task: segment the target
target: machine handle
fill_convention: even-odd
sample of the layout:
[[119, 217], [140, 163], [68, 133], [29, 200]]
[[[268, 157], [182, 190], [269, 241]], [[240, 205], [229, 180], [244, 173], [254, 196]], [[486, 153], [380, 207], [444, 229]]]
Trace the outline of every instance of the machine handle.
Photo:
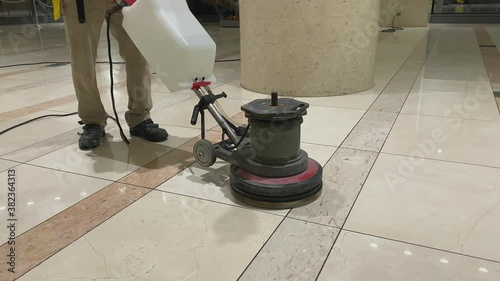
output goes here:
[[200, 109], [199, 105], [196, 105], [194, 108], [191, 120], [191, 125], [196, 125], [199, 113], [200, 113]]

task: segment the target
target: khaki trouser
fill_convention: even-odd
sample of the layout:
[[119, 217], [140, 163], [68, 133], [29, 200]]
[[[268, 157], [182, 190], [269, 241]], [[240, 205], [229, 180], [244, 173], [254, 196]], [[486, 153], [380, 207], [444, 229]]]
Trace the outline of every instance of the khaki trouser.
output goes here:
[[[100, 35], [106, 16], [106, 10], [117, 5], [114, 0], [84, 0], [86, 21], [83, 25], [79, 23], [76, 5], [76, 0], [62, 0], [62, 7], [68, 43], [70, 47], [71, 57], [72, 75], [78, 103], [78, 112], [82, 122], [86, 124], [98, 124], [106, 126], [108, 115], [102, 103], [97, 84], [95, 65]], [[132, 127], [149, 118], [152, 106], [151, 93], [151, 79], [149, 65], [128, 35], [122, 26], [123, 14], [119, 11], [111, 16], [111, 33], [119, 43], [119, 50], [121, 57], [126, 61], [127, 87], [129, 99], [128, 110], [125, 115], [128, 125]]]

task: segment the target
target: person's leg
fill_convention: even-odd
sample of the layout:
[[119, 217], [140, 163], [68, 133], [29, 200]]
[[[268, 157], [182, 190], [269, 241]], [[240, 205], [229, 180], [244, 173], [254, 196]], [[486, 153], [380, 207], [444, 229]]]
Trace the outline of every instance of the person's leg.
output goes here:
[[[127, 87], [129, 98], [128, 110], [125, 114], [126, 121], [131, 129], [130, 133], [135, 136], [139, 136], [151, 141], [165, 141], [168, 137], [168, 133], [155, 124], [151, 121], [150, 112], [153, 106], [151, 94], [151, 77], [150, 68], [148, 63], [131, 39], [125, 30], [122, 25], [123, 19], [123, 15], [120, 10], [111, 16], [111, 31], [113, 35], [119, 43], [120, 54], [126, 63], [127, 81]], [[108, 4], [108, 8], [114, 7], [116, 4], [114, 0], [107, 0]]]
[[82, 123], [87, 124], [106, 126], [108, 115], [103, 106], [97, 84], [95, 66], [100, 35], [104, 20], [107, 6], [105, 2], [101, 0], [89, 0], [85, 1], [85, 10], [86, 22], [81, 25], [78, 21], [77, 7], [75, 0], [63, 0], [62, 4], [67, 41], [70, 48], [71, 58], [72, 76], [78, 104], [78, 113]]
[[62, 6], [67, 40], [70, 48], [71, 58], [72, 76], [78, 104], [78, 113], [82, 123], [84, 124], [82, 133], [79, 140], [79, 147], [82, 149], [90, 149], [98, 147], [101, 143], [101, 139], [105, 134], [106, 121], [108, 116], [102, 103], [97, 85], [95, 65], [98, 44], [106, 10], [106, 3], [100, 0], [89, 0], [85, 1], [85, 10], [86, 22], [81, 25], [78, 21], [77, 6], [75, 0], [62, 0]]

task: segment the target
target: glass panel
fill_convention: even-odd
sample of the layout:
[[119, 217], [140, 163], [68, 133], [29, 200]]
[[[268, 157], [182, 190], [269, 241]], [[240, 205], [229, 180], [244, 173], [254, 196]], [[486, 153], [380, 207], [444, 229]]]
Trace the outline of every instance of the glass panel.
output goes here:
[[38, 14], [39, 18], [53, 18], [52, 0], [0, 0], [0, 18], [20, 18], [33, 19], [35, 15], [35, 8], [34, 3], [36, 3], [36, 10]]
[[500, 0], [434, 0], [434, 6], [433, 13], [436, 14], [500, 14]]

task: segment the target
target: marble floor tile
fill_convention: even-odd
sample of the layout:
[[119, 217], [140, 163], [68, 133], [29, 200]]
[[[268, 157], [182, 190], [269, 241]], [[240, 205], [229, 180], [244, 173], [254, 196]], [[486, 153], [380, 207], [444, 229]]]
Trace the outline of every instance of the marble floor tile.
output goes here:
[[349, 135], [342, 145], [342, 147], [364, 150], [379, 152], [382, 148], [397, 117], [397, 113], [374, 111], [369, 110]]
[[[175, 104], [175, 106], [168, 107], [165, 109], [155, 112], [155, 122], [162, 124], [192, 128], [201, 128], [200, 121], [201, 123], [201, 117], [199, 117], [198, 123], [194, 126], [190, 123], [193, 110], [199, 101], [198, 97], [191, 97]], [[250, 100], [234, 99], [219, 99], [218, 102], [227, 116], [233, 116], [241, 112], [241, 106], [250, 102]], [[217, 125], [217, 123], [208, 111], [205, 113], [206, 128], [208, 129]]]
[[393, 113], [399, 113], [401, 110], [408, 96], [408, 93], [405, 93], [401, 94], [382, 94], [378, 97], [370, 108], [369, 110], [372, 111], [379, 111]]
[[[196, 163], [159, 186], [157, 189], [170, 192], [218, 202], [226, 204], [241, 206], [252, 208], [236, 199], [232, 194], [229, 179], [229, 163], [218, 160], [214, 166], [207, 168], [202, 167]], [[310, 157], [322, 165], [326, 164], [337, 148], [328, 146], [303, 143], [301, 148], [308, 153]], [[288, 209], [283, 210], [273, 210], [269, 212], [281, 215], [286, 215]], [[192, 154], [191, 149], [187, 153]]]
[[495, 122], [465, 119], [437, 117], [429, 116], [400, 114], [382, 150], [384, 152], [415, 157], [420, 157], [432, 159], [474, 164], [496, 167], [500, 167], [500, 158], [492, 155], [500, 155], [500, 147], [497, 140], [500, 139], [500, 122]]
[[[131, 186], [119, 183], [113, 183], [91, 195], [84, 198], [76, 204], [46, 220], [40, 224], [17, 237], [16, 242], [17, 261], [15, 274], [7, 272], [9, 265], [6, 263], [0, 263], [0, 281], [9, 281], [19, 277], [43, 262], [77, 240], [81, 237], [113, 216], [150, 191], [149, 189]], [[7, 255], [7, 252], [10, 245], [4, 244], [0, 246], [0, 253]]]
[[[199, 199], [203, 199], [226, 204], [248, 208], [254, 210], [261, 210], [250, 206], [240, 201], [233, 196], [231, 189], [229, 175], [229, 163], [219, 160], [211, 167], [209, 168], [202, 167], [196, 163], [181, 172], [166, 182], [161, 185], [156, 189], [176, 194], [185, 195]], [[263, 210], [263, 211], [279, 215], [284, 216], [289, 212], [289, 209], [284, 209], [282, 210]]]
[[411, 88], [412, 87], [397, 87], [389, 84], [383, 91], [382, 93], [383, 95], [392, 94], [402, 95], [406, 94], [406, 95], [410, 92]]
[[39, 280], [43, 279], [49, 281], [78, 279], [89, 280], [112, 278], [126, 280], [190, 281], [199, 280], [236, 280], [272, 233], [283, 218], [278, 216], [210, 202], [153, 191], [49, 259], [19, 279], [19, 281]]
[[287, 218], [281, 224], [244, 273], [238, 280], [243, 281], [282, 280], [314, 280], [318, 275], [339, 231], [334, 228]]
[[152, 91], [168, 93], [172, 93], [171, 92], [165, 85], [162, 81], [160, 77], [155, 74], [152, 75], [151, 87]]
[[366, 110], [348, 109], [331, 107], [315, 106], [309, 109], [307, 114], [304, 118], [304, 122], [302, 125], [302, 141], [305, 142], [333, 146], [339, 146], [362, 117]]
[[[38, 83], [40, 82], [21, 79], [17, 79], [8, 77], [4, 77], [0, 78], [0, 92], [3, 94], [7, 92], [7, 90], [15, 89], [16, 88], [20, 86], [23, 86], [27, 84], [40, 84]], [[2, 99], [3, 103], [4, 102], [6, 100]]]
[[266, 94], [254, 92], [243, 88], [241, 85], [241, 79], [237, 79], [233, 81], [223, 85], [217, 87], [211, 90], [216, 94], [219, 94], [225, 92], [229, 99], [242, 99], [246, 100], [265, 99], [269, 99], [271, 93]]
[[480, 81], [463, 80], [457, 79], [453, 80], [435, 79], [432, 74], [428, 74], [428, 77], [424, 72], [424, 76], [420, 76], [417, 80], [412, 90], [413, 91], [425, 90], [446, 91], [454, 92], [477, 93], [491, 93], [492, 91], [491, 85], [487, 79], [488, 78], [476, 79]]
[[0, 114], [3, 113], [4, 113], [16, 110], [20, 107], [17, 106], [7, 105], [2, 105], [0, 108]]
[[20, 163], [9, 161], [4, 159], [0, 159], [0, 172], [2, 172], [14, 167], [20, 165]]
[[[79, 119], [75, 116], [68, 116], [70, 117], [52, 118], [48, 118], [35, 121], [14, 129], [0, 136], [0, 155], [4, 155], [6, 154], [34, 144], [72, 130], [80, 126], [77, 122]], [[32, 114], [24, 116], [20, 118], [12, 119], [8, 121], [0, 122], [0, 131], [37, 117], [49, 114], [54, 114], [54, 112], [42, 110]]]
[[75, 96], [74, 86], [60, 83], [41, 83], [36, 86], [28, 89], [11, 90], [2, 92], [0, 96], [0, 103], [9, 105], [14, 106], [23, 107], [35, 105], [41, 103], [60, 98], [71, 96]]
[[[153, 91], [152, 94], [153, 107], [150, 112], [154, 112], [165, 109], [167, 107], [190, 97], [192, 97], [184, 93], [174, 94], [161, 92], [157, 92]], [[117, 111], [120, 115], [120, 119], [123, 117], [123, 113], [128, 110], [128, 104], [129, 100], [126, 86], [121, 88], [115, 89], [115, 102]], [[101, 100], [105, 109], [106, 109], [107, 113], [113, 116], [114, 115], [113, 111], [112, 102], [111, 96], [109, 92], [109, 88], [105, 87], [106, 88], [102, 88], [101, 95]], [[78, 111], [78, 103], [76, 100], [62, 105], [54, 106], [45, 106], [46, 109], [64, 112], [74, 112]], [[153, 119], [155, 114], [152, 114]]]
[[393, 78], [389, 84], [390, 86], [400, 88], [410, 88], [413, 86], [419, 75], [419, 71], [403, 71], [399, 70]]
[[22, 72], [7, 76], [10, 78], [17, 79], [30, 80], [40, 82], [57, 82], [61, 80], [71, 78], [71, 68], [70, 64], [65, 64], [55, 67], [48, 64], [43, 67], [32, 68], [31, 70]]
[[117, 127], [108, 131], [107, 140], [103, 142], [99, 148], [91, 151], [81, 151], [76, 143], [28, 162], [34, 165], [51, 168], [59, 170], [111, 180], [117, 180], [132, 172], [190, 140], [199, 134], [199, 130], [177, 127], [169, 127], [169, 140], [163, 143], [151, 143], [136, 138], [128, 139], [132, 142], [129, 146], [121, 139]]
[[323, 191], [321, 197], [316, 201], [304, 207], [296, 208], [291, 210], [289, 217], [337, 227], [342, 227], [354, 202], [374, 163], [377, 156], [376, 152], [363, 151], [343, 148], [339, 148], [332, 158], [324, 168], [323, 175]]
[[[199, 136], [194, 138], [166, 154], [148, 163], [139, 169], [118, 180], [121, 182], [151, 189], [155, 189], [176, 175], [189, 167], [196, 162], [193, 155], [193, 148], [196, 143], [201, 137]], [[215, 142], [220, 139], [220, 132], [207, 131], [205, 138], [210, 141]]]
[[500, 253], [491, 250], [500, 247], [499, 230], [496, 223], [500, 218], [500, 169], [425, 159], [416, 159], [392, 155], [380, 154], [346, 223], [345, 229], [356, 231], [450, 251], [500, 261]]
[[79, 132], [81, 132], [81, 128], [78, 128], [53, 137], [49, 138], [28, 146], [22, 148], [4, 155], [2, 157], [6, 159], [21, 162], [27, 162], [70, 145], [76, 143], [80, 137]]
[[371, 281], [375, 279], [387, 281], [419, 281], [423, 280], [432, 281], [440, 281], [444, 280], [463, 281], [475, 280], [480, 281], [492, 281], [497, 280], [500, 273], [500, 264], [473, 258], [388, 240], [350, 232], [342, 231], [317, 281]]
[[401, 112], [403, 113], [457, 118], [474, 119], [494, 121], [500, 121], [500, 115], [492, 93], [477, 93], [473, 94], [469, 93], [434, 91], [421, 90], [420, 92], [414, 94], [410, 94]]
[[[69, 207], [111, 183], [112, 182], [62, 172], [49, 169], [25, 165], [21, 165], [14, 168], [16, 175], [16, 218], [18, 219], [16, 231], [17, 235], [20, 235], [26, 231]], [[0, 219], [7, 221], [9, 214], [6, 200], [0, 203]], [[0, 234], [0, 245], [8, 241], [8, 233], [3, 231]], [[0, 172], [0, 179], [7, 184], [8, 171]], [[0, 190], [0, 198], [7, 198], [8, 189], [4, 188]]]
[[320, 145], [308, 143], [302, 143], [300, 148], [308, 153], [309, 157], [317, 161], [321, 166], [325, 166], [330, 159], [336, 151], [337, 147], [332, 146]]
[[367, 110], [379, 95], [380, 91], [375, 89], [371, 89], [366, 91], [357, 93], [341, 95], [342, 96], [322, 97], [297, 97], [296, 99], [310, 104], [311, 107], [320, 106], [328, 106], [341, 108], [345, 108]]

